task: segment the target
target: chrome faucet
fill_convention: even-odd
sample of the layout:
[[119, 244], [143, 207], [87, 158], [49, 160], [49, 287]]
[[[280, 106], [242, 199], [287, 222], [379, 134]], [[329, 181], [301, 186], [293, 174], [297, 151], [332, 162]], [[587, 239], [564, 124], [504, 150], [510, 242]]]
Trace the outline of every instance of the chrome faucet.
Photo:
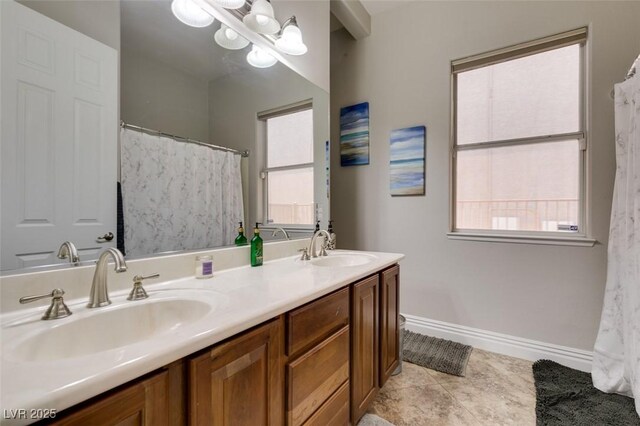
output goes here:
[[60, 259], [67, 259], [72, 264], [77, 264], [80, 260], [78, 252], [74, 244], [69, 241], [65, 241], [59, 248], [57, 256]]
[[274, 231], [273, 230], [272, 237], [274, 237], [279, 233], [277, 232], [282, 232], [286, 240], [290, 240], [290, 237], [288, 233], [285, 229], [281, 227], [277, 227]]
[[93, 279], [89, 300], [87, 307], [92, 308], [100, 307], [109, 305], [111, 302], [109, 298], [107, 284], [107, 272], [108, 258], [113, 257], [115, 264], [115, 271], [118, 273], [126, 272], [127, 268], [126, 263], [122, 254], [118, 249], [112, 247], [103, 251], [99, 257]]
[[319, 256], [323, 256], [327, 256], [326, 249], [326, 244], [331, 238], [329, 233], [325, 230], [320, 230], [315, 233], [311, 239], [310, 245], [308, 251], [310, 253], [310, 257], [313, 258], [319, 257], [316, 251], [316, 240], [321, 234], [324, 238], [322, 243], [320, 252]]

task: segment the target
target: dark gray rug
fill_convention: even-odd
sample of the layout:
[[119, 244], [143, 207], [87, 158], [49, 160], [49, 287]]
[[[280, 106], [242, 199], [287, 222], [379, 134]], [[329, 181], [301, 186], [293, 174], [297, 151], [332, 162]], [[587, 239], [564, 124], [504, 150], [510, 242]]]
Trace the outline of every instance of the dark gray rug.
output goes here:
[[633, 426], [640, 425], [640, 419], [635, 411], [633, 399], [622, 395], [604, 393], [593, 387], [591, 375], [559, 364], [549, 360], [539, 360], [532, 365], [537, 397], [536, 406], [537, 426], [552, 426], [559, 425], [566, 426], [581, 425]]
[[464, 377], [467, 364], [473, 348], [470, 346], [447, 340], [423, 335], [406, 330], [405, 329], [403, 337], [403, 360], [415, 364], [438, 371], [445, 373]]

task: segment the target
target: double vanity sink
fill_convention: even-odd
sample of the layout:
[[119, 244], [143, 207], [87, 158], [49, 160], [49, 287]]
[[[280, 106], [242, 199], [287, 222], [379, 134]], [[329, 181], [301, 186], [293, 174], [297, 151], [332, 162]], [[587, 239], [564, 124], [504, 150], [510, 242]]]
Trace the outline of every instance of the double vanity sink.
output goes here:
[[[78, 357], [115, 349], [180, 332], [191, 324], [202, 320], [207, 316], [230, 308], [230, 297], [209, 288], [203, 289], [205, 282], [196, 281], [196, 289], [190, 289], [190, 279], [168, 287], [163, 284], [149, 299], [133, 302], [127, 300], [123, 295], [113, 300], [116, 302], [104, 308], [88, 309], [81, 304], [72, 310], [75, 314], [65, 319], [34, 324], [32, 315], [3, 325], [3, 337], [14, 330], [22, 336], [6, 343], [7, 349], [2, 355], [20, 362], [45, 362]], [[340, 268], [366, 265], [376, 259], [376, 255], [348, 252], [336, 252], [330, 256], [318, 257], [306, 262], [307, 267], [329, 267]], [[213, 281], [211, 287], [215, 288]]]
[[1, 367], [2, 371], [1, 406], [3, 410], [42, 408], [62, 410], [219, 342], [397, 263], [404, 256], [397, 254], [341, 251], [336, 249], [327, 256], [301, 261], [298, 256], [272, 260], [257, 268], [246, 266], [216, 272], [214, 278], [201, 280], [190, 277], [145, 285], [149, 298], [138, 301], [127, 301], [127, 290], [121, 290], [110, 293], [112, 304], [99, 308], [86, 308], [86, 298], [66, 301], [73, 314], [63, 319], [44, 321], [40, 319], [44, 307], [25, 309], [0, 315], [2, 338]]

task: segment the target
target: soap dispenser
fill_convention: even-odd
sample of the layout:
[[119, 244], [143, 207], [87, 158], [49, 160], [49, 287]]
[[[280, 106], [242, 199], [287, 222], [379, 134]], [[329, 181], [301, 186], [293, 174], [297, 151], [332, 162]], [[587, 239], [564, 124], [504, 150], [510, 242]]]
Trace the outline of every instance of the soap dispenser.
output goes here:
[[243, 222], [239, 222], [238, 234], [236, 238], [235, 239], [235, 245], [238, 246], [243, 246], [248, 244], [247, 238], [244, 234]]
[[260, 235], [259, 225], [262, 223], [256, 223], [254, 230], [254, 235], [251, 241], [251, 266], [261, 266], [263, 263], [263, 240]]
[[320, 231], [320, 221], [318, 221], [320, 220], [316, 221], [314, 232], [314, 235]]
[[327, 249], [332, 250], [336, 249], [336, 235], [333, 229], [333, 225], [332, 224], [333, 220], [329, 220], [328, 222], [328, 226], [329, 240], [327, 244]]

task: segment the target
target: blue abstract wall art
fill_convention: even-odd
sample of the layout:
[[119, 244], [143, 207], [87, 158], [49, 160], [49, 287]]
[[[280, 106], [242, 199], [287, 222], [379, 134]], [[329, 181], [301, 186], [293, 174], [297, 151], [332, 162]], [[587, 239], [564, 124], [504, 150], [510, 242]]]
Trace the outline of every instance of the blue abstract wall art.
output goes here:
[[425, 156], [426, 126], [416, 126], [407, 128], [395, 130], [391, 131], [390, 144], [390, 191], [392, 196], [419, 195], [425, 195]]
[[341, 108], [340, 115], [340, 142], [341, 166], [365, 165], [369, 164], [369, 103], [366, 102]]

